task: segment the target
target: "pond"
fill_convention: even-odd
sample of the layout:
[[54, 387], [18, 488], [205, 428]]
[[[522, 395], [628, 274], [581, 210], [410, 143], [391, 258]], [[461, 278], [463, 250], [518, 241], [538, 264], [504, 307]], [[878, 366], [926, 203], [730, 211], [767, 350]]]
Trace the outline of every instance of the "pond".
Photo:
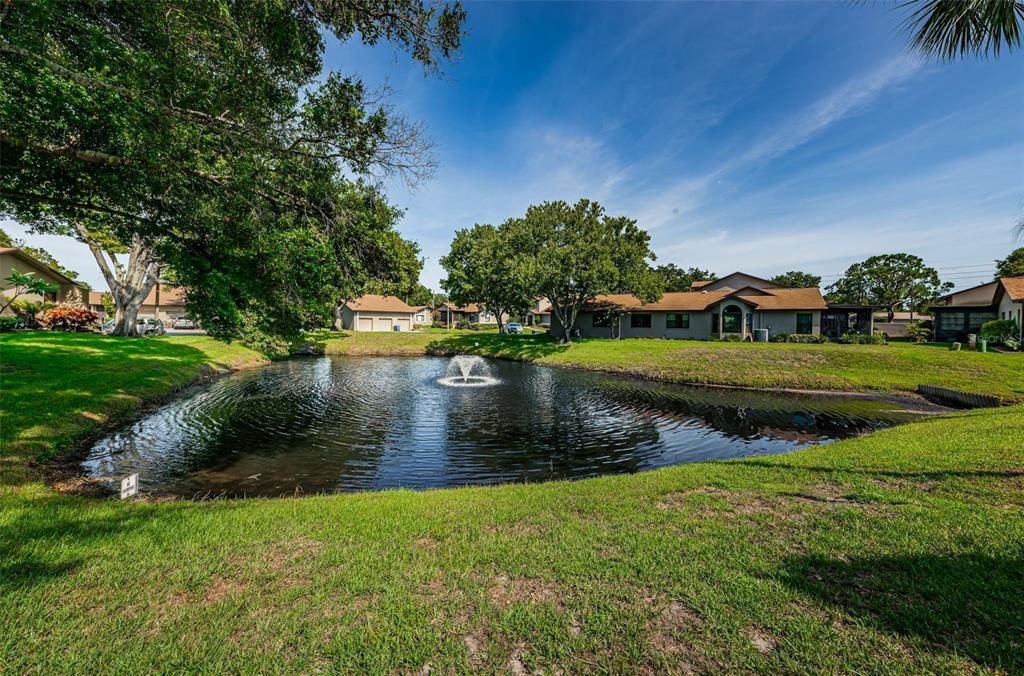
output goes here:
[[674, 386], [597, 373], [475, 358], [322, 357], [290, 360], [255, 370], [234, 373], [192, 390], [93, 445], [82, 467], [88, 475], [112, 485], [128, 474], [139, 473], [141, 490], [187, 497], [224, 495], [259, 496], [406, 487], [416, 489], [584, 477], [638, 471], [687, 462], [785, 452], [904, 422], [916, 416], [887, 401], [837, 396], [814, 396]]

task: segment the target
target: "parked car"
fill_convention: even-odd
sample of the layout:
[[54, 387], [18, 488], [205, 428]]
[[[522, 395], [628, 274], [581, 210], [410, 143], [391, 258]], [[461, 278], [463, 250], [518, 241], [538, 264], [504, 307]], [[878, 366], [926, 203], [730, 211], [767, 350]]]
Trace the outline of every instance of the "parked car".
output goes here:
[[520, 323], [513, 322], [506, 325], [505, 332], [509, 334], [523, 334], [523, 328]]
[[195, 329], [196, 327], [194, 320], [186, 317], [179, 317], [173, 321], [172, 328], [177, 329]]
[[[151, 318], [138, 318], [137, 321], [138, 330], [141, 335], [162, 335], [166, 334], [166, 329], [162, 320]], [[103, 324], [101, 330], [104, 334], [108, 334], [112, 332], [116, 321], [112, 319]]]

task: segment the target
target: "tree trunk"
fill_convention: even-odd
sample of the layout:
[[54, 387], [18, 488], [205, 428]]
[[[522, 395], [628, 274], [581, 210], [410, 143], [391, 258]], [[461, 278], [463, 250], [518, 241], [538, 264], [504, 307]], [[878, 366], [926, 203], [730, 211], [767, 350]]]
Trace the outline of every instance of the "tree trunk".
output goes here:
[[114, 254], [104, 251], [101, 245], [89, 235], [83, 226], [75, 224], [76, 231], [82, 241], [88, 245], [98, 264], [111, 291], [115, 307], [115, 323], [111, 334], [117, 336], [140, 336], [137, 322], [138, 314], [147, 296], [157, 282], [158, 263], [150, 246], [145, 243], [137, 236], [133, 236], [129, 251], [128, 265], [123, 267]]

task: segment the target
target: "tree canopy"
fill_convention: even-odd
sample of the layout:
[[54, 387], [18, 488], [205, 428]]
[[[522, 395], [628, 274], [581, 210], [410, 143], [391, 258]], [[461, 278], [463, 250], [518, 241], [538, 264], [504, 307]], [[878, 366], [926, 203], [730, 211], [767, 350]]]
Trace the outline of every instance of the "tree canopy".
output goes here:
[[[154, 281], [157, 267], [170, 264], [187, 290], [190, 309], [214, 335], [236, 336], [246, 313], [271, 332], [292, 331], [322, 321], [325, 309], [376, 273], [396, 242], [381, 232], [381, 214], [363, 215], [358, 209], [385, 210], [383, 198], [371, 184], [352, 183], [352, 175], [377, 179], [397, 175], [414, 184], [430, 175], [434, 163], [421, 128], [405, 120], [388, 104], [385, 91], [371, 91], [357, 78], [323, 70], [325, 39], [357, 37], [368, 44], [390, 40], [432, 73], [459, 48], [464, 13], [459, 3], [428, 6], [419, 0], [357, 0], [341, 3], [318, 0], [162, 3], [71, 0], [60, 3], [8, 3], [3, 6], [0, 70], [0, 146], [6, 169], [0, 176], [0, 213], [16, 218], [38, 231], [71, 235], [89, 243], [109, 283], [138, 291]], [[130, 252], [128, 272], [101, 253]]]
[[998, 56], [1003, 48], [1008, 52], [1021, 48], [1024, 19], [1024, 3], [1019, 0], [907, 0], [900, 5], [913, 10], [904, 23], [904, 28], [912, 33], [912, 46], [927, 55], [947, 60], [968, 56]]
[[470, 228], [456, 231], [449, 254], [439, 260], [447, 275], [441, 284], [452, 302], [461, 306], [475, 302], [495, 317], [500, 331], [504, 324], [504, 315], [518, 317], [528, 312], [536, 294], [534, 289], [529, 258], [517, 246], [517, 224], [511, 220], [499, 227], [480, 223]]
[[691, 290], [694, 281], [712, 281], [719, 279], [717, 275], [709, 270], [692, 267], [685, 269], [671, 263], [664, 265], [659, 265], [653, 269], [660, 279], [665, 292], [683, 292]]
[[608, 216], [601, 204], [582, 198], [574, 206], [561, 201], [548, 202], [529, 207], [524, 218], [510, 220], [505, 226], [514, 232], [515, 250], [528, 253], [530, 258], [531, 284], [538, 295], [548, 298], [552, 305], [552, 312], [562, 328], [562, 340], [571, 340], [579, 312], [600, 294], [631, 293], [647, 303], [656, 300], [662, 295], [662, 281], [648, 264], [655, 259], [648, 233], [637, 225], [637, 221], [624, 216]]
[[827, 289], [830, 302], [879, 305], [888, 311], [890, 322], [896, 310], [924, 311], [936, 297], [953, 288], [952, 283], [943, 283], [935, 269], [925, 265], [921, 258], [910, 254], [898, 253], [870, 257], [862, 262], [851, 265], [840, 279]]
[[769, 281], [779, 286], [789, 288], [816, 288], [820, 286], [822, 277], [801, 271], [789, 271], [772, 277]]
[[996, 278], [1007, 277], [1024, 276], [1024, 247], [1020, 247], [1011, 252], [1005, 259], [996, 260]]

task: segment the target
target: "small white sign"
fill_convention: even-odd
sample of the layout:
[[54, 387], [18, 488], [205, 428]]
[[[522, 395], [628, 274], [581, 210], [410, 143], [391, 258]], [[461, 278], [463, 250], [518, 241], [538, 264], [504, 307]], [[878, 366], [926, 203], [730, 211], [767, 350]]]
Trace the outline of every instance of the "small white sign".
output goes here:
[[138, 490], [138, 483], [139, 475], [135, 473], [121, 480], [120, 499], [126, 499], [137, 494]]

